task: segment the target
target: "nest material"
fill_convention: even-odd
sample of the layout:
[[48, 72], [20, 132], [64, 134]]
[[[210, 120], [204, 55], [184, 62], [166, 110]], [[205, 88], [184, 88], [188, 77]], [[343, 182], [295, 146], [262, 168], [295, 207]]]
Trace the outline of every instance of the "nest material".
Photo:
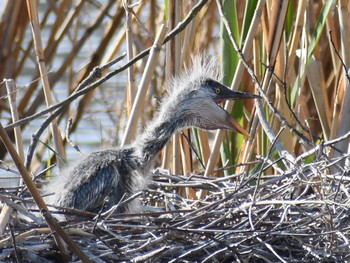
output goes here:
[[[146, 211], [138, 214], [126, 214], [106, 216], [77, 216], [62, 223], [67, 232], [93, 262], [306, 262], [343, 262], [350, 260], [349, 201], [349, 186], [350, 178], [346, 170], [339, 165], [337, 160], [326, 158], [309, 164], [293, 165], [292, 169], [277, 175], [262, 175], [268, 163], [262, 161], [250, 173], [218, 178], [208, 178], [198, 175], [188, 177], [168, 174], [159, 170], [155, 172], [154, 179], [148, 190], [144, 191], [141, 198], [142, 202], [146, 207]], [[54, 242], [53, 237], [46, 225], [40, 225], [20, 219], [7, 231], [0, 242], [0, 260], [12, 262], [17, 257], [30, 261], [59, 262], [60, 256]], [[184, 198], [179, 193], [192, 188], [203, 193], [204, 199], [197, 200]], [[72, 261], [78, 261], [77, 257], [72, 253]]]

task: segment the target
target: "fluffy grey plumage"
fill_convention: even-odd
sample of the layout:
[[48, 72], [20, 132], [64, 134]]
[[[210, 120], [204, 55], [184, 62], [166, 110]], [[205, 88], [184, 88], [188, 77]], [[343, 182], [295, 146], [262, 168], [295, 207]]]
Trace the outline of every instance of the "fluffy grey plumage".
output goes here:
[[182, 128], [192, 126], [207, 130], [216, 129], [231, 129], [249, 136], [242, 127], [234, 121], [230, 115], [217, 104], [229, 99], [255, 98], [259, 97], [250, 93], [235, 92], [217, 82], [212, 63], [206, 64], [197, 62], [191, 71], [185, 73], [172, 82], [169, 94], [163, 101], [156, 118], [146, 129], [144, 133], [132, 144], [123, 148], [97, 151], [86, 156], [66, 170], [51, 182], [46, 192], [54, 194], [49, 203], [61, 206], [91, 211], [98, 209], [106, 197], [110, 197], [108, 206], [117, 204], [123, 196], [130, 196], [133, 192], [140, 179], [148, 174], [154, 157], [159, 153], [176, 131]]

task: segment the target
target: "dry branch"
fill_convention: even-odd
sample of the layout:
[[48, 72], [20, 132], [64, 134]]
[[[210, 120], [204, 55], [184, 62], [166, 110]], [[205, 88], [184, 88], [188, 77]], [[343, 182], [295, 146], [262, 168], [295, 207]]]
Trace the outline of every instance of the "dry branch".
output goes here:
[[[97, 222], [83, 215], [70, 213], [70, 220], [64, 222], [65, 228], [75, 241], [79, 241], [84, 252], [91, 257], [106, 262], [120, 262], [135, 259], [146, 259], [153, 262], [173, 262], [184, 261], [193, 262], [230, 261], [255, 262], [262, 258], [271, 261], [279, 260], [289, 262], [292, 257], [293, 262], [325, 260], [339, 262], [348, 260], [350, 232], [349, 226], [349, 193], [350, 181], [340, 174], [349, 172], [345, 169], [334, 175], [322, 176], [338, 159], [328, 158], [325, 154], [314, 164], [297, 163], [281, 174], [267, 175], [260, 175], [261, 182], [258, 188], [253, 184], [259, 173], [252, 173], [242, 181], [235, 177], [217, 179], [196, 175], [189, 177], [170, 175], [158, 170], [149, 189], [142, 193], [142, 203], [146, 209], [144, 213], [113, 215], [108, 215], [108, 219], [100, 216]], [[190, 186], [206, 189], [208, 193], [205, 200], [188, 200], [171, 190]], [[27, 232], [31, 238], [16, 238], [17, 246], [30, 249], [30, 245], [38, 248], [46, 228], [38, 228], [35, 232]], [[36, 226], [31, 222], [22, 221], [20, 229], [28, 231]], [[38, 256], [43, 256], [47, 246], [32, 252]], [[9, 233], [6, 233], [0, 244], [9, 244]], [[55, 255], [55, 250], [50, 249], [51, 253]], [[46, 237], [49, 241], [53, 237]], [[15, 232], [15, 237], [20, 233]]]

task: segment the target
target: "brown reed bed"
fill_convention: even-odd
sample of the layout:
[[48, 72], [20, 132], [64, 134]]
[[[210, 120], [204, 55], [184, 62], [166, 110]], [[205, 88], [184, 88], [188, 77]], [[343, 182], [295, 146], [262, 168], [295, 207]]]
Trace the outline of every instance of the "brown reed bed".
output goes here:
[[[5, 1], [0, 22], [0, 75], [4, 80], [1, 84], [0, 111], [1, 117], [0, 138], [1, 172], [7, 171], [24, 179], [25, 185], [1, 189], [0, 240], [0, 260], [11, 262], [89, 261], [98, 262], [341, 262], [349, 261], [349, 141], [349, 77], [348, 73], [350, 38], [349, 28], [350, 7], [348, 1], [285, 1], [264, 0], [254, 1], [167, 1], [167, 5], [159, 1], [45, 1]], [[253, 139], [243, 139], [240, 135], [219, 131], [213, 134], [193, 129], [183, 131], [174, 137], [157, 161], [158, 167], [148, 188], [132, 198], [140, 198], [144, 209], [138, 214], [94, 214], [66, 209], [50, 210], [53, 214], [62, 213], [69, 215], [68, 220], [58, 223], [52, 218], [37, 189], [52, 175], [52, 164], [57, 163], [57, 170], [66, 165], [66, 154], [72, 147], [83, 146], [76, 142], [85, 120], [90, 118], [98, 124], [84, 129], [100, 133], [102, 139], [93, 145], [123, 145], [133, 140], [152, 116], [166, 88], [166, 82], [191, 65], [191, 55], [206, 53], [217, 56], [223, 76], [223, 82], [235, 89], [259, 93], [263, 99], [254, 103], [224, 105], [250, 133]], [[34, 202], [42, 209], [43, 218], [29, 208]], [[112, 128], [105, 127], [98, 121], [104, 117], [112, 122]]]
[[[320, 149], [316, 149], [320, 152], [318, 160], [312, 163], [297, 163], [290, 169], [269, 175], [262, 172], [275, 165], [273, 160], [263, 159], [249, 166], [262, 167], [258, 169], [252, 169], [249, 174], [237, 174], [221, 178], [209, 178], [196, 174], [189, 176], [175, 175], [163, 170], [155, 170], [149, 189], [137, 194], [144, 208], [144, 212], [132, 214], [84, 214], [70, 210], [58, 210], [68, 216], [68, 220], [61, 223], [62, 227], [79, 246], [92, 262], [317, 262], [346, 262], [349, 258], [349, 192], [350, 180], [344, 175], [345, 171], [338, 167], [339, 158], [331, 158]], [[17, 219], [15, 225], [7, 231], [0, 241], [0, 260], [21, 258], [25, 261], [38, 261], [44, 259], [59, 262], [60, 257], [51, 233], [46, 224], [34, 223], [30, 220]], [[180, 189], [184, 192], [186, 188], [207, 190], [206, 199], [189, 199], [179, 193]], [[323, 173], [334, 167], [338, 169], [337, 173]], [[72, 261], [76, 261], [77, 257], [73, 254]]]

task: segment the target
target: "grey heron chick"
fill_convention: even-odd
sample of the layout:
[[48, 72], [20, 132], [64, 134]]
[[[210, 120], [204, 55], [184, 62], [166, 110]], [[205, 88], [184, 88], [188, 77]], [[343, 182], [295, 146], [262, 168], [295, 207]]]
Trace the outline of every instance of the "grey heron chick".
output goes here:
[[[171, 84], [170, 94], [163, 99], [159, 110], [155, 118], [141, 135], [130, 145], [123, 147], [93, 152], [79, 160], [51, 181], [45, 193], [54, 193], [48, 203], [60, 206], [90, 211], [95, 211], [100, 208], [107, 196], [109, 200], [107, 208], [118, 203], [124, 196], [128, 197], [132, 195], [141, 178], [147, 177], [152, 166], [152, 161], [167, 143], [177, 130], [187, 127], [195, 127], [206, 130], [221, 129], [228, 129], [241, 133], [246, 136], [250, 136], [219, 104], [227, 100], [251, 98], [259, 98], [259, 96], [250, 93], [234, 91], [218, 82], [212, 67], [198, 62], [191, 71], [190, 70], [174, 80]], [[128, 210], [127, 207], [118, 211], [122, 212]]]

